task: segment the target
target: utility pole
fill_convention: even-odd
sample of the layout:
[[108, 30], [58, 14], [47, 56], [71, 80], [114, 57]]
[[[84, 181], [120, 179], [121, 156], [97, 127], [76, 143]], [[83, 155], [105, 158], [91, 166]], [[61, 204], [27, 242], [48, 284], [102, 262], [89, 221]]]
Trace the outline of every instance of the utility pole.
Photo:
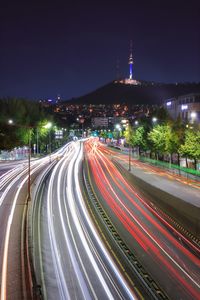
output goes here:
[[129, 142], [129, 166], [128, 170], [131, 171], [131, 146]]
[[31, 130], [29, 127], [29, 144], [28, 159], [28, 201], [31, 201], [31, 190], [30, 192], [31, 186], [31, 163], [30, 165], [31, 159]]

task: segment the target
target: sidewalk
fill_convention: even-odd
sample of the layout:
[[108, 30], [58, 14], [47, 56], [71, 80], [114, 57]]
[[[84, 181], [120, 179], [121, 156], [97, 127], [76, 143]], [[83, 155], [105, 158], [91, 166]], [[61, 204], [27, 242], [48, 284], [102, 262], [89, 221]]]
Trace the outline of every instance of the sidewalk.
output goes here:
[[140, 165], [135, 163], [133, 159], [132, 161], [131, 173], [145, 181], [150, 184], [162, 190], [171, 194], [176, 197], [181, 198], [182, 200], [200, 208], [200, 187], [199, 183], [191, 180], [187, 180], [185, 177], [174, 174], [160, 168], [153, 166], [140, 162]]

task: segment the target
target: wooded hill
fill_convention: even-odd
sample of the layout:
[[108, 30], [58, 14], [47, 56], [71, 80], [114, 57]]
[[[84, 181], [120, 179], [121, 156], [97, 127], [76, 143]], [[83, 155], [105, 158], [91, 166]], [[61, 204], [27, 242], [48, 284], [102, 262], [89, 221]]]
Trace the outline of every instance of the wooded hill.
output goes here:
[[186, 94], [193, 93], [200, 93], [200, 83], [188, 83], [168, 84], [151, 82], [143, 81], [139, 81], [142, 83], [139, 85], [133, 85], [116, 82], [112, 82], [105, 85], [92, 92], [80, 97], [74, 98], [68, 101], [68, 103], [87, 104], [105, 104], [122, 103], [126, 103], [130, 105], [145, 104], [161, 104], [165, 100], [169, 98], [175, 97]]

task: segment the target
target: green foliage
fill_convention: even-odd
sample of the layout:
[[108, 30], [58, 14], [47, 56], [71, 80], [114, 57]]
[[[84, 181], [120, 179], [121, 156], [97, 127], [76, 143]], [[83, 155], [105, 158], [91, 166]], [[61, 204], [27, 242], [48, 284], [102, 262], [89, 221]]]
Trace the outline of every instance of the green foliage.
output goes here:
[[180, 116], [173, 122], [171, 122], [171, 126], [173, 131], [176, 132], [177, 137], [178, 141], [177, 140], [178, 146], [179, 148], [182, 143], [183, 145], [184, 140], [185, 130], [185, 125], [182, 121], [180, 117]]
[[113, 132], [113, 138], [118, 139], [122, 136], [122, 130], [118, 130], [116, 127]]
[[143, 150], [147, 150], [147, 142], [146, 135], [147, 133], [144, 126], [138, 126], [140, 127], [136, 128], [135, 133], [133, 137], [133, 142], [134, 146], [138, 146], [139, 148]]
[[134, 136], [134, 132], [132, 127], [129, 125], [131, 124], [129, 124], [126, 129], [124, 133], [124, 136], [126, 140], [126, 143], [132, 145], [130, 146], [134, 146], [134, 142], [133, 140]]
[[101, 137], [106, 139], [108, 136], [108, 134], [106, 130], [101, 130], [100, 134], [98, 135]]
[[180, 150], [179, 150], [181, 155], [192, 159], [200, 159], [200, 130], [194, 131], [190, 129], [187, 129], [185, 133], [185, 139], [184, 144], [180, 146]]
[[48, 124], [49, 120], [45, 119], [42, 120], [37, 123], [37, 128], [39, 136], [42, 138], [46, 137], [48, 134], [50, 129], [45, 126]]
[[145, 126], [140, 126], [136, 128], [134, 128], [129, 125], [125, 131], [125, 135], [126, 141], [127, 143], [134, 147], [137, 146], [141, 149], [144, 150], [148, 149], [147, 148], [147, 141], [146, 136], [147, 132], [145, 128]]
[[45, 117], [45, 113], [42, 109], [38, 103], [25, 100], [26, 99], [6, 98], [1, 100], [0, 101], [0, 121], [4, 123], [7, 123], [8, 119], [12, 119], [15, 125], [26, 126], [35, 126], [39, 120], [43, 119]]
[[177, 153], [179, 146], [179, 138], [177, 132], [173, 130], [172, 126], [169, 124], [165, 124], [161, 125], [158, 125], [153, 128], [148, 134], [148, 139], [149, 139], [153, 146], [153, 150], [160, 153], [161, 154], [170, 154]]
[[148, 134], [148, 138], [150, 142], [151, 142], [153, 146], [153, 150], [157, 152], [159, 152], [163, 154], [165, 151], [165, 147], [166, 145], [165, 140], [166, 130], [165, 126], [160, 125], [156, 125]]
[[[47, 115], [47, 113], [41, 108], [40, 104], [23, 99], [9, 98], [4, 99], [0, 100], [0, 150], [6, 149], [8, 150], [13, 148], [19, 146], [27, 145], [29, 140], [29, 133], [31, 135], [33, 142], [35, 138], [34, 134], [38, 127], [39, 134], [43, 137], [48, 134], [48, 130], [43, 128], [43, 124], [47, 124], [47, 120], [52, 122], [52, 116]], [[8, 120], [12, 120], [14, 124], [8, 124]]]

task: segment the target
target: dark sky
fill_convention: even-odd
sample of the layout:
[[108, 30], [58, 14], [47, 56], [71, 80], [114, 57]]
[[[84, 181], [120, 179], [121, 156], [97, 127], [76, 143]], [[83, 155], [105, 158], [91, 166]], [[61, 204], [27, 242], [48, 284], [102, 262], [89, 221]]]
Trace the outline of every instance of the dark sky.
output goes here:
[[33, 99], [50, 98], [54, 99], [58, 93], [63, 99], [67, 99], [85, 94], [111, 81], [116, 78], [116, 64], [119, 59], [120, 77], [128, 77], [128, 61], [130, 41], [133, 40], [134, 78], [139, 79], [162, 82], [173, 82], [200, 81], [200, 4], [196, 0], [184, 1], [139, 1], [83, 1], [74, 0], [68, 1], [39, 1], [3, 1], [0, 8], [0, 97], [7, 96], [27, 97]]

